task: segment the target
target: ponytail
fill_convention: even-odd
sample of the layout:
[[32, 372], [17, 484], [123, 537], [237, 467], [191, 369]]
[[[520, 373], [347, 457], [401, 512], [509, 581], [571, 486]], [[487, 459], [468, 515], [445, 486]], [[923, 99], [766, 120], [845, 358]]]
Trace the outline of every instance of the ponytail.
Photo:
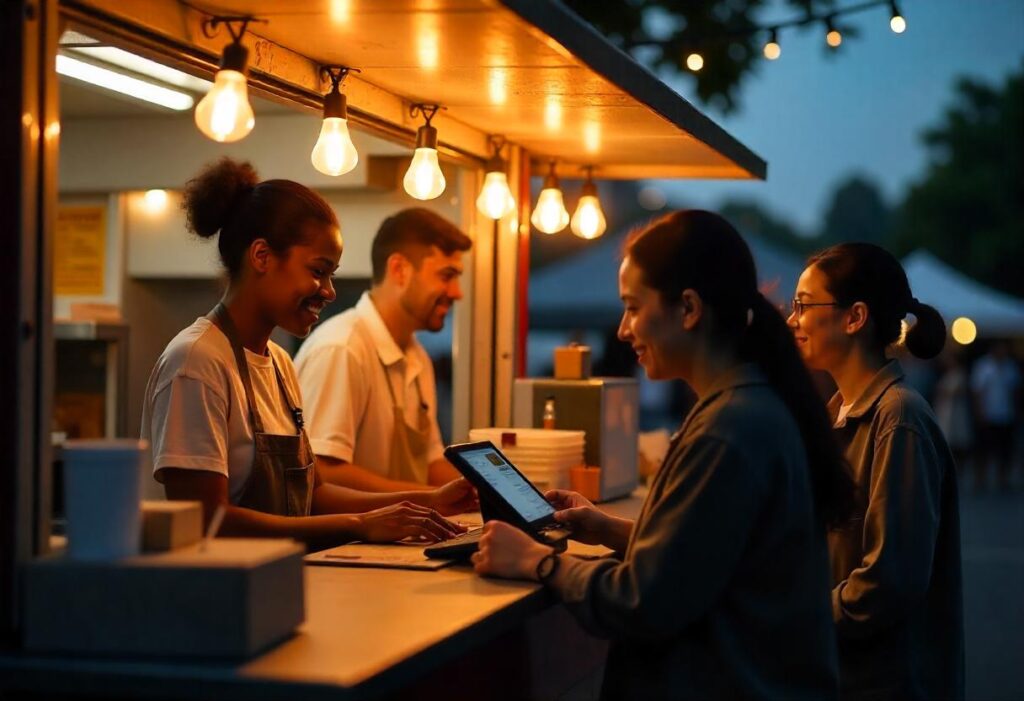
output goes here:
[[807, 456], [813, 493], [819, 517], [826, 526], [833, 527], [844, 523], [852, 512], [854, 484], [843, 455], [833, 437], [829, 417], [819, 394], [795, 345], [792, 333], [778, 309], [758, 291], [750, 308], [749, 323], [740, 345], [741, 356], [746, 360], [756, 363], [791, 413], [800, 430]]
[[923, 359], [930, 359], [935, 357], [940, 353], [944, 346], [946, 338], [946, 325], [940, 313], [932, 306], [919, 302], [916, 298], [912, 298], [908, 307], [909, 313], [913, 315], [916, 320], [906, 334], [904, 344], [908, 351], [916, 357]]

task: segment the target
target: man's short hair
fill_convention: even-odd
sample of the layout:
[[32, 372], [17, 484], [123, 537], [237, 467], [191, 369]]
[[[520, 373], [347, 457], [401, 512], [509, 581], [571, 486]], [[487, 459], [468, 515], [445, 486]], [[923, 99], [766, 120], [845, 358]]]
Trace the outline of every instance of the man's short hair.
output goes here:
[[386, 273], [387, 260], [393, 253], [401, 253], [418, 267], [431, 246], [436, 246], [446, 255], [450, 255], [456, 251], [468, 252], [473, 242], [455, 225], [429, 209], [415, 207], [403, 210], [387, 218], [381, 225], [373, 241], [371, 250], [372, 280], [374, 284], [382, 282]]

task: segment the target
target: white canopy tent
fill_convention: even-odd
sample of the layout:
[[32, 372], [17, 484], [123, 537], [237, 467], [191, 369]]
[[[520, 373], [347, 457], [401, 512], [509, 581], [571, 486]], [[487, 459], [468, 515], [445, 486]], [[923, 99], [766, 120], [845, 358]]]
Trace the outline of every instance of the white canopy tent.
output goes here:
[[936, 308], [943, 316], [948, 324], [958, 317], [966, 317], [975, 323], [979, 337], [992, 337], [1024, 336], [1024, 300], [990, 289], [952, 268], [924, 250], [916, 250], [902, 261], [913, 292], [919, 300]]
[[[617, 284], [620, 253], [625, 231], [621, 231], [618, 235], [608, 236], [585, 251], [539, 270], [531, 276], [529, 288], [529, 320], [531, 328], [546, 329], [605, 329], [618, 323], [622, 313]], [[757, 237], [746, 235], [759, 275], [759, 285], [768, 298], [780, 305], [792, 297], [796, 282], [804, 267], [802, 260], [796, 255], [772, 245]]]

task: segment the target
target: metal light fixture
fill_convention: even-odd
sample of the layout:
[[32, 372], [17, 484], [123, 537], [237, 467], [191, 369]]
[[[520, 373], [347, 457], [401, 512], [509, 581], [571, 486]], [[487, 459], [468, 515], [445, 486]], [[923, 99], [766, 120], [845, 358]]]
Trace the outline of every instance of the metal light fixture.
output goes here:
[[607, 225], [599, 200], [596, 186], [592, 178], [593, 166], [585, 166], [586, 176], [579, 202], [571, 220], [571, 229], [575, 235], [585, 239], [594, 239], [601, 236], [605, 232]]
[[248, 51], [240, 42], [252, 17], [215, 17], [203, 22], [203, 31], [208, 36], [213, 36], [217, 27], [222, 24], [226, 26], [233, 39], [223, 50], [219, 69], [215, 75], [213, 87], [197, 106], [195, 112], [195, 124], [206, 136], [216, 141], [224, 143], [237, 141], [245, 137], [254, 127], [254, 114], [248, 100], [246, 76]]
[[494, 150], [493, 154], [485, 166], [485, 178], [483, 186], [476, 201], [476, 205], [481, 214], [495, 220], [499, 220], [515, 211], [516, 203], [508, 184], [506, 169], [506, 163], [500, 154], [505, 144], [504, 136], [492, 136], [488, 138]]
[[569, 224], [570, 218], [564, 204], [563, 194], [560, 188], [555, 169], [555, 161], [551, 160], [549, 166], [549, 172], [545, 178], [542, 189], [531, 217], [531, 224], [540, 231], [547, 234], [553, 234], [562, 230]]
[[321, 69], [321, 76], [330, 78], [332, 85], [330, 92], [324, 97], [323, 120], [320, 134], [311, 154], [311, 162], [319, 172], [332, 176], [340, 176], [353, 170], [358, 162], [358, 154], [350, 135], [347, 120], [347, 103], [345, 95], [340, 92], [340, 85], [351, 70], [359, 70], [341, 66], [326, 66]]
[[418, 128], [414, 156], [403, 180], [404, 190], [415, 199], [428, 200], [438, 197], [444, 191], [446, 182], [439, 165], [437, 149], [438, 137], [437, 130], [431, 125], [431, 121], [440, 107], [439, 105], [413, 104], [410, 109], [410, 116], [415, 117], [418, 113], [424, 117], [425, 124]]

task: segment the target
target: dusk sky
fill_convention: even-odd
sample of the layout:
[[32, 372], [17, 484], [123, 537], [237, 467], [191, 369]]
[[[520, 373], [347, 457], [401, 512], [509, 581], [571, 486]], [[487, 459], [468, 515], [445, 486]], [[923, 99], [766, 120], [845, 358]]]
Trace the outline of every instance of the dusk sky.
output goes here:
[[[936, 123], [952, 100], [954, 79], [962, 75], [1000, 82], [1024, 59], [1024, 0], [900, 0], [900, 7], [909, 27], [901, 36], [890, 31], [888, 8], [883, 6], [848, 16], [849, 21], [860, 29], [860, 36], [846, 40], [837, 56], [824, 56], [822, 27], [792, 29], [779, 34], [782, 55], [776, 62], [762, 61], [741, 88], [741, 110], [726, 116], [699, 104], [688, 77], [663, 75], [666, 81], [769, 163], [767, 182], [663, 181], [670, 201], [713, 208], [729, 197], [753, 198], [806, 231], [818, 229], [834, 186], [853, 172], [862, 173], [879, 183], [889, 204], [899, 201], [907, 186], [923, 173], [927, 158], [918, 136], [924, 128]], [[762, 17], [764, 23], [793, 17], [793, 11], [780, 3], [776, 12]]]

